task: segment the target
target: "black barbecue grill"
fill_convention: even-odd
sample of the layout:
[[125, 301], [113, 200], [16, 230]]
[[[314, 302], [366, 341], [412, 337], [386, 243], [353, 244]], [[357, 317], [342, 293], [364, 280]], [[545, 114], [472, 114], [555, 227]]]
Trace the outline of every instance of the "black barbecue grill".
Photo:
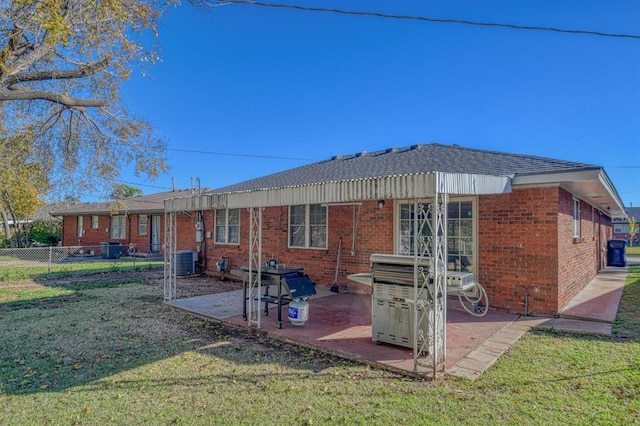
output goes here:
[[[275, 304], [278, 308], [278, 328], [282, 328], [283, 323], [281, 306], [290, 304], [293, 300], [315, 295], [316, 293], [315, 285], [307, 275], [303, 273], [303, 267], [285, 267], [275, 266], [261, 269], [261, 281], [264, 292], [260, 297], [260, 301], [264, 303], [264, 315], [268, 316], [269, 304]], [[243, 293], [243, 319], [248, 320], [247, 309], [247, 302], [250, 296], [248, 293], [249, 273], [249, 268], [245, 266], [230, 272], [242, 277], [244, 290]], [[277, 286], [277, 294], [270, 294], [270, 286]], [[258, 271], [252, 271], [254, 275]]]

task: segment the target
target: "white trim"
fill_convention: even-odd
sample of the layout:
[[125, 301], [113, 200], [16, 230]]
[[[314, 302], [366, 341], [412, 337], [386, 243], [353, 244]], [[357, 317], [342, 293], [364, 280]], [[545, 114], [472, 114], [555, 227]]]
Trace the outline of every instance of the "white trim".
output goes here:
[[165, 211], [194, 211], [227, 208], [265, 207], [290, 205], [339, 203], [386, 199], [409, 199], [433, 197], [436, 192], [457, 195], [498, 194], [511, 192], [511, 178], [507, 176], [497, 176], [473, 174], [432, 172], [415, 174], [315, 183], [296, 186], [272, 188], [262, 188], [248, 191], [221, 193], [165, 200]]
[[[581, 200], [595, 206], [609, 216], [614, 216], [623, 215], [625, 210], [623, 202], [603, 168], [593, 168], [595, 169], [569, 172], [562, 172], [554, 173], [517, 176], [513, 178], [512, 185], [515, 188], [543, 186], [554, 186], [559, 185], [573, 194], [578, 195]], [[588, 185], [594, 185], [593, 188], [598, 197], [592, 197], [593, 193], [584, 193], [584, 188]]]

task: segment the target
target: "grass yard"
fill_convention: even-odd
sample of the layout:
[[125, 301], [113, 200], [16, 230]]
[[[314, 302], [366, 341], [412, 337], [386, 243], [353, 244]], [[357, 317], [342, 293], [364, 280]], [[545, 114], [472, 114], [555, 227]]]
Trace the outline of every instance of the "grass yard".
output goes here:
[[[452, 378], [437, 382], [420, 382], [309, 350], [271, 340], [194, 317], [162, 305], [162, 286], [142, 279], [135, 282], [112, 280], [38, 288], [38, 283], [20, 288], [0, 282], [0, 425], [95, 424], [237, 424], [256, 425], [279, 424], [360, 424], [364, 425], [413, 424], [636, 424], [640, 422], [640, 267], [632, 267], [612, 339], [542, 332], [528, 333], [484, 375], [474, 382]], [[55, 303], [37, 304], [38, 299], [59, 298]]]
[[[52, 264], [50, 271], [45, 261], [42, 265], [35, 266], [28, 264], [25, 266], [11, 264], [8, 266], [3, 266], [0, 260], [0, 283], [10, 281], [34, 279], [38, 280], [42, 279], [61, 278], [83, 275], [87, 275], [118, 272], [136, 270], [146, 270], [163, 268], [164, 263], [160, 260], [152, 260], [129, 258], [121, 258], [121, 259], [110, 261], [89, 261], [70, 263]], [[14, 259], [8, 257], [5, 261]]]
[[638, 255], [640, 255], [640, 246], [633, 246], [629, 247], [628, 245], [625, 250], [627, 254]]

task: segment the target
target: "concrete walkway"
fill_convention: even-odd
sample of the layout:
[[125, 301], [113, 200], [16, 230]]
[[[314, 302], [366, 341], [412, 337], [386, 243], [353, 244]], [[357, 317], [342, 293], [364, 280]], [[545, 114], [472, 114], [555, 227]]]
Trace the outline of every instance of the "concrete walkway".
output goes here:
[[[523, 335], [532, 328], [547, 329], [580, 334], [611, 336], [613, 323], [616, 317], [629, 269], [625, 267], [607, 267], [602, 271], [581, 291], [572, 299], [556, 318], [532, 317], [520, 317], [489, 338], [477, 348], [447, 371], [451, 375], [475, 379], [495, 363], [504, 352]], [[628, 264], [640, 264], [640, 256], [631, 256], [627, 255]]]

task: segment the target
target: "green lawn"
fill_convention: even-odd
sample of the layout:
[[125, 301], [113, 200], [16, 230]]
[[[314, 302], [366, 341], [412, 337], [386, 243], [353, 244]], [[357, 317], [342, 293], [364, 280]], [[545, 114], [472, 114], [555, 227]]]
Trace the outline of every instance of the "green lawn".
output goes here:
[[634, 246], [632, 247], [626, 247], [626, 252], [627, 254], [631, 254], [640, 255], [640, 246]]
[[72, 302], [38, 305], [33, 292], [12, 290], [0, 298], [0, 424], [17, 425], [102, 424], [238, 424], [257, 425], [280, 424], [360, 424], [365, 425], [422, 424], [636, 424], [640, 422], [640, 267], [632, 267], [612, 339], [543, 332], [528, 333], [485, 374], [475, 381], [452, 378], [436, 382], [418, 381], [243, 332], [182, 313], [162, 304], [162, 288], [145, 282], [95, 282], [91, 285], [59, 286], [60, 297], [76, 297]]
[[[46, 263], [39, 266], [14, 266], [16, 265], [4, 266], [0, 265], [0, 282], [31, 279], [58, 278], [114, 272], [137, 270], [155, 269], [164, 267], [163, 261], [128, 258], [122, 258], [117, 260], [93, 261], [70, 263], [52, 264], [50, 271]], [[11, 260], [11, 258], [5, 258], [4, 260]]]

